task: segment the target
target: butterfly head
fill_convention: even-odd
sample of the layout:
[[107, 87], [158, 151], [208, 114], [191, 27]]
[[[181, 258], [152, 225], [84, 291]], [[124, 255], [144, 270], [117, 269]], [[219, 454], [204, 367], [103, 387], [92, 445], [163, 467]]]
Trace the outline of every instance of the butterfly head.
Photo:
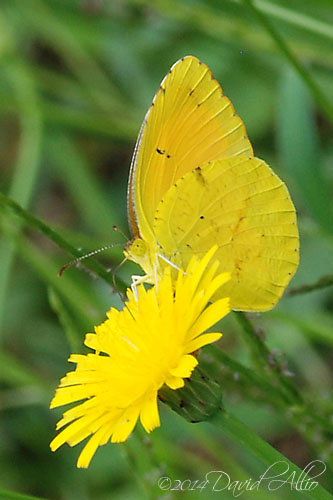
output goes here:
[[140, 265], [145, 271], [148, 274], [150, 274], [152, 270], [151, 255], [151, 251], [149, 246], [147, 242], [139, 237], [137, 237], [127, 243], [124, 250], [124, 254], [128, 259], [133, 261]]
[[129, 258], [131, 260], [140, 264], [142, 260], [144, 260], [148, 251], [148, 246], [146, 242], [142, 239], [138, 237], [133, 240], [129, 241], [126, 245], [124, 251], [125, 256]]

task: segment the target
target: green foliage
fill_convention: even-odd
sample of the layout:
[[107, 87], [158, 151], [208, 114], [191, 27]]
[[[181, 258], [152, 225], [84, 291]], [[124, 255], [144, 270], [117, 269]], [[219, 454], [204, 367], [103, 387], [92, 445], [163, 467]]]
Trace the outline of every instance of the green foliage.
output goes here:
[[[0, 498], [105, 499], [178, 498], [179, 493], [158, 489], [158, 478], [203, 480], [209, 471], [223, 470], [237, 481], [260, 477], [270, 463], [284, 455], [301, 469], [312, 460], [323, 460], [332, 472], [332, 414], [330, 361], [332, 344], [332, 177], [333, 9], [331, 0], [225, 0], [116, 0], [111, 2], [100, 0], [2, 0], [0, 8], [0, 159], [1, 184], [0, 211], [1, 244], [0, 249]], [[164, 74], [177, 59], [191, 53], [208, 64], [245, 123], [257, 156], [264, 158], [286, 182], [298, 211], [301, 240], [301, 264], [290, 288], [275, 309], [260, 316], [234, 313], [221, 321], [222, 341], [199, 354], [222, 386], [224, 411], [213, 422], [190, 424], [161, 403], [161, 427], [147, 437], [139, 426], [127, 444], [101, 447], [87, 472], [75, 468], [79, 449], [66, 447], [53, 454], [48, 450], [60, 412], [47, 410], [59, 379], [71, 368], [66, 362], [70, 352], [83, 352], [83, 335], [105, 319], [105, 311], [112, 305], [122, 307], [118, 293], [114, 293], [112, 275], [106, 268], [115, 268], [122, 260], [122, 246], [112, 248], [99, 258], [85, 261], [90, 274], [71, 267], [60, 280], [56, 273], [67, 261], [112, 242], [124, 243], [124, 238], [112, 229], [114, 223], [127, 233], [126, 210], [126, 183], [131, 155], [142, 118]], [[288, 485], [269, 493], [265, 486], [242, 497], [256, 499], [333, 498], [321, 487], [306, 493], [292, 491]], [[117, 271], [116, 282], [123, 289], [137, 268], [130, 262]], [[216, 498], [217, 493], [208, 487], [180, 493], [189, 498]], [[333, 475], [327, 470], [318, 480], [330, 492]], [[233, 498], [232, 491], [223, 491], [224, 498]]]

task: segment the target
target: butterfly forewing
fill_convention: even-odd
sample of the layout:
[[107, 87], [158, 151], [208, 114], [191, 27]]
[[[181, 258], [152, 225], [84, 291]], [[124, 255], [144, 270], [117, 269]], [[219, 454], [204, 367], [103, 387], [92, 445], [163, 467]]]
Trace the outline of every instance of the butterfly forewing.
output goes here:
[[155, 241], [153, 226], [154, 215], [157, 206], [170, 187], [185, 174], [208, 161], [240, 155], [252, 156], [253, 152], [242, 121], [235, 112], [230, 100], [224, 95], [218, 83], [213, 77], [207, 66], [194, 57], [188, 56], [175, 63], [163, 81], [145, 118], [137, 144], [132, 163], [128, 193], [128, 205], [129, 221], [133, 233], [142, 237], [149, 242]]

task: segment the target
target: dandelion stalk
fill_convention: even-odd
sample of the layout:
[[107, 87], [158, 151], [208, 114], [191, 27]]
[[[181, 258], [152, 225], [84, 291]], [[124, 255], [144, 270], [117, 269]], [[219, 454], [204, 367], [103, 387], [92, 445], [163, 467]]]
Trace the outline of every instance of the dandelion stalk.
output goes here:
[[[272, 406], [284, 414], [296, 431], [300, 433], [321, 455], [328, 455], [327, 450], [329, 450], [333, 431], [333, 424], [326, 418], [320, 414], [306, 401], [302, 404], [294, 405], [286, 395], [279, 385], [274, 384], [253, 370], [232, 359], [216, 345], [208, 345], [200, 355], [200, 366], [204, 358], [211, 368], [215, 364], [219, 369], [219, 381], [220, 385], [225, 384], [228, 378], [234, 380], [234, 388], [249, 396], [249, 391], [255, 389], [255, 396], [258, 400], [258, 390], [262, 392], [262, 401]], [[321, 439], [317, 438], [321, 435]]]
[[[294, 483], [304, 473], [300, 468], [252, 431], [249, 427], [242, 422], [233, 415], [224, 410], [220, 410], [210, 419], [210, 423], [221, 429], [223, 433], [249, 451], [260, 460], [268, 467], [278, 462], [282, 462], [289, 469], [285, 476], [286, 480], [293, 472], [295, 475]], [[317, 500], [332, 500], [333, 497], [319, 484], [311, 491], [306, 491], [302, 492], [310, 499]], [[278, 470], [281, 472], [281, 466]]]
[[[168, 404], [171, 408], [190, 422], [207, 421], [219, 429], [234, 441], [240, 444], [243, 449], [245, 449], [254, 455], [268, 467], [278, 462], [283, 462], [288, 470], [285, 478], [289, 477], [293, 472], [296, 476], [295, 483], [302, 473], [300, 468], [261, 438], [248, 427], [233, 415], [227, 412], [223, 406], [221, 390], [216, 380], [208, 373], [202, 369], [202, 363], [200, 367], [196, 369], [191, 378], [187, 380], [184, 388], [177, 391], [171, 391], [168, 389], [163, 389], [159, 392], [164, 402]], [[322, 487], [319, 484], [314, 490], [305, 493], [310, 499], [325, 500], [332, 499], [332, 496]]]

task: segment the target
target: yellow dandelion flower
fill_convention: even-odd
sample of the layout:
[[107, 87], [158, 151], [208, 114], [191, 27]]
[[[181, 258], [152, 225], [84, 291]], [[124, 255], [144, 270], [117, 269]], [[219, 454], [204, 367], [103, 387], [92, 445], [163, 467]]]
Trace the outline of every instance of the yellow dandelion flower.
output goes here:
[[85, 400], [64, 413], [62, 419], [58, 422], [57, 429], [65, 427], [50, 443], [53, 452], [66, 442], [73, 446], [90, 436], [78, 459], [77, 467], [87, 467], [98, 447], [109, 442], [123, 442], [128, 438], [139, 418], [144, 428], [148, 433], [160, 425], [157, 401], [158, 390], [165, 384], [174, 390], [184, 386], [184, 378], [188, 378], [198, 363], [193, 353], [203, 346], [219, 339], [222, 333], [203, 333], [229, 312], [229, 298], [223, 298], [206, 307], [212, 296], [230, 278], [228, 273], [216, 274], [219, 263], [211, 260], [217, 247], [213, 247], [201, 260], [193, 257], [185, 271], [179, 271], [175, 281], [171, 278], [170, 269], [166, 269], [157, 286], [146, 290], [143, 285], [137, 286], [137, 295], [128, 289], [126, 307], [121, 311], [111, 308], [104, 323], [96, 327], [94, 334], [87, 334], [85, 344], [96, 352], [85, 355], [73, 355], [68, 359], [77, 365], [75, 371], [71, 371], [62, 379], [51, 404], [51, 408]]

